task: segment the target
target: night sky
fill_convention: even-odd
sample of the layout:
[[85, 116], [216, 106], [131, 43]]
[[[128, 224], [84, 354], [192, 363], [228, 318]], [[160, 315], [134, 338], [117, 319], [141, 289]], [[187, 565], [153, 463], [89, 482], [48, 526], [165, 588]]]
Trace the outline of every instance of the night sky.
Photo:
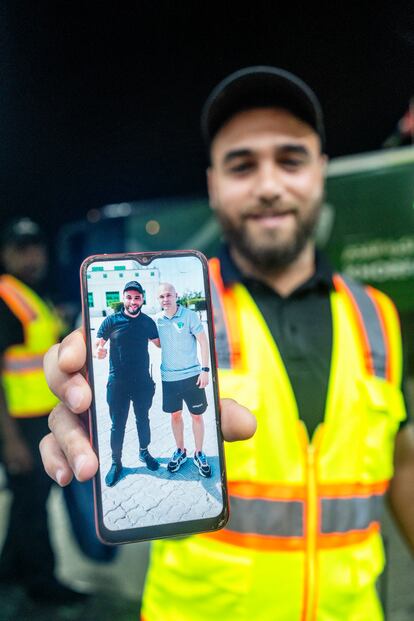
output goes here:
[[254, 2], [250, 3], [185, 1], [85, 2], [3, 0], [0, 4], [0, 25], [1, 184], [2, 218], [23, 214], [32, 215], [52, 233], [62, 223], [82, 217], [88, 209], [109, 203], [148, 198], [205, 194], [205, 155], [199, 132], [199, 114], [203, 101], [216, 82], [235, 69], [252, 64], [274, 64], [297, 73], [317, 91], [325, 111], [329, 155], [335, 156], [378, 149], [394, 128], [414, 92], [414, 6], [413, 1], [340, 3], [324, 12], [321, 3]]

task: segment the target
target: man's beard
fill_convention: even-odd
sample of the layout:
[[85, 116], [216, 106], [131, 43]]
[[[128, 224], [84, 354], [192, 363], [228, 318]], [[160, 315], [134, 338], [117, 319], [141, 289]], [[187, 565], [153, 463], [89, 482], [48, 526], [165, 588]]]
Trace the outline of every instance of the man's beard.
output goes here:
[[138, 315], [141, 310], [142, 306], [142, 305], [133, 310], [130, 310], [132, 309], [126, 307], [124, 303], [124, 307], [127, 313], [133, 316], [134, 316]]
[[[244, 218], [237, 225], [224, 213], [218, 208], [217, 213], [225, 237], [230, 246], [234, 248], [255, 267], [266, 273], [276, 272], [290, 265], [301, 253], [308, 242], [313, 236], [319, 217], [322, 201], [317, 201], [305, 216], [299, 214], [298, 210], [294, 210], [296, 214], [296, 226], [290, 237], [281, 238], [281, 230], [264, 230], [260, 238], [251, 233]], [[264, 208], [260, 213], [271, 216], [277, 213], [268, 208]]]

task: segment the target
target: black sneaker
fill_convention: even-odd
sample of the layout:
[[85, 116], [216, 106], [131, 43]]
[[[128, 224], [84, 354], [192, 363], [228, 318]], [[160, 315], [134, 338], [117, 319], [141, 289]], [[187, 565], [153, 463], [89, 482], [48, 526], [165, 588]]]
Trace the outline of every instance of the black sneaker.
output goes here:
[[153, 471], [157, 470], [159, 467], [159, 462], [149, 453], [148, 449], [140, 449], [139, 455], [139, 459], [140, 461], [145, 463], [148, 468], [149, 469]]
[[172, 457], [167, 466], [168, 471], [173, 472], [171, 473], [178, 471], [185, 462], [187, 460], [187, 456], [186, 449], [183, 450], [179, 448], [173, 453]]
[[194, 463], [197, 467], [200, 475], [206, 478], [211, 477], [211, 468], [207, 461], [206, 455], [203, 452], [199, 451], [194, 454], [194, 460], [193, 458]]
[[113, 486], [119, 481], [122, 470], [122, 466], [121, 462], [113, 462], [110, 469], [107, 474], [105, 478], [105, 482], [108, 487], [112, 487]]

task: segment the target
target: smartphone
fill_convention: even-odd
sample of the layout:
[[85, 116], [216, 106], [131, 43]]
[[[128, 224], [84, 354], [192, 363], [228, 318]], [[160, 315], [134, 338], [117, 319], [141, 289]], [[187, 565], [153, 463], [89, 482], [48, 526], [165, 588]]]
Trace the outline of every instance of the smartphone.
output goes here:
[[228, 501], [222, 439], [210, 290], [206, 257], [197, 251], [163, 251], [90, 256], [81, 265], [81, 280], [84, 328], [87, 346], [87, 373], [93, 396], [89, 416], [91, 441], [99, 459], [99, 469], [94, 480], [95, 518], [98, 537], [105, 543], [114, 544], [207, 532], [222, 528], [228, 520]]

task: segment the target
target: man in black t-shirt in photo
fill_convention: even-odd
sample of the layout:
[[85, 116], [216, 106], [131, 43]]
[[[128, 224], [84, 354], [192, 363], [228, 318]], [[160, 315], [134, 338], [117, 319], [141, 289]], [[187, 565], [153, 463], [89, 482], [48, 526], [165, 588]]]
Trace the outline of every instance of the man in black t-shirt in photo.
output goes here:
[[155, 385], [149, 373], [149, 362], [148, 343], [150, 341], [160, 348], [160, 343], [156, 323], [149, 317], [140, 311], [144, 302], [144, 292], [140, 283], [136, 281], [130, 281], [125, 286], [123, 294], [123, 308], [118, 312], [106, 318], [98, 329], [95, 353], [95, 358], [104, 359], [107, 354], [106, 343], [110, 339], [110, 364], [107, 388], [107, 401], [112, 423], [110, 440], [112, 455], [112, 465], [105, 478], [106, 485], [112, 487], [119, 481], [122, 470], [121, 456], [126, 424], [131, 402], [133, 405], [140, 447], [139, 458], [152, 471], [159, 469], [159, 463], [149, 452], [148, 448], [151, 439], [149, 419], [149, 411], [151, 407], [155, 390]]

